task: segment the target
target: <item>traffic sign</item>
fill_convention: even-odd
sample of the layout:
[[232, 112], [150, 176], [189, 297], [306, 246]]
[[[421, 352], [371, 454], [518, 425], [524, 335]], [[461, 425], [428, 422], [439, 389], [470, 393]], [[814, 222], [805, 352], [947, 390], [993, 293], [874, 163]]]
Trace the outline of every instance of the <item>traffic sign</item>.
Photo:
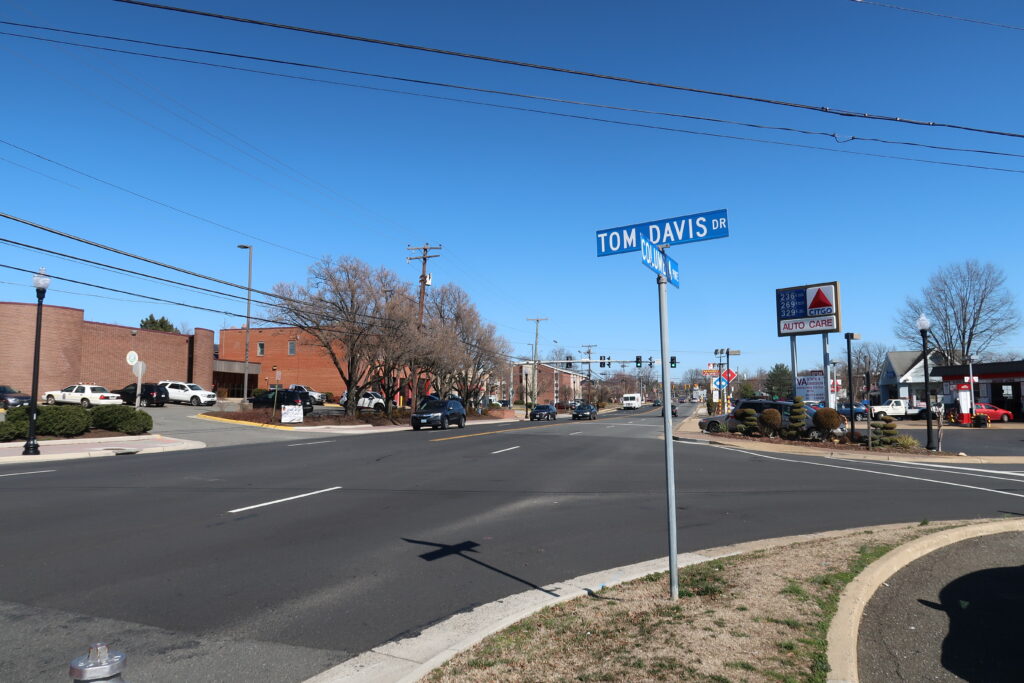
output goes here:
[[721, 377], [720, 378], [716, 378], [713, 382], [714, 387], [720, 389], [724, 389], [728, 386], [729, 382]]
[[724, 379], [728, 382], [732, 381], [737, 377], [736, 372], [728, 368], [722, 375]]
[[597, 252], [598, 257], [625, 253], [640, 250], [640, 238], [645, 238], [655, 245], [679, 244], [728, 237], [727, 213], [725, 209], [708, 212], [658, 220], [615, 228], [600, 230], [596, 232]]
[[132, 350], [127, 353], [126, 357], [126, 361], [128, 365], [133, 366], [139, 361], [139, 357], [136, 351]]
[[134, 364], [132, 366], [132, 374], [141, 380], [142, 376], [145, 374], [146, 368], [146, 362], [139, 360]]
[[652, 243], [642, 236], [640, 236], [640, 250], [642, 263], [657, 274], [665, 276], [668, 282], [678, 288], [680, 286], [679, 279], [679, 269], [678, 264], [665, 253], [656, 247]]

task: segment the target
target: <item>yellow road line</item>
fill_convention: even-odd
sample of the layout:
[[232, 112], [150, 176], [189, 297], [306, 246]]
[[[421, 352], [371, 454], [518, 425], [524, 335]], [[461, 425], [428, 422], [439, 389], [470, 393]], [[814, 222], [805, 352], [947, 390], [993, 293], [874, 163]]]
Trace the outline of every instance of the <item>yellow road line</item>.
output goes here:
[[554, 423], [558, 421], [552, 421], [552, 424], [512, 428], [476, 433], [467, 434], [456, 436], [431, 439], [432, 442], [435, 442], [474, 437], [501, 433], [513, 431], [519, 431], [547, 427], [558, 426]]
[[288, 426], [283, 426], [260, 423], [250, 421], [236, 420], [200, 414], [195, 416], [198, 419], [202, 419], [226, 423], [260, 427], [274, 429], [291, 431], [295, 428]]

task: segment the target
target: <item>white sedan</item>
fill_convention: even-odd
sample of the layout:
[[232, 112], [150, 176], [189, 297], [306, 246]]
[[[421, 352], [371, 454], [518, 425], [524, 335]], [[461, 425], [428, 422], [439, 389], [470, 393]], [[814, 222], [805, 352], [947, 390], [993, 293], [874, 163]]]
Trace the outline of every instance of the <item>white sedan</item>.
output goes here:
[[93, 405], [119, 405], [123, 402], [119, 395], [102, 386], [78, 384], [69, 386], [59, 391], [49, 391], [44, 393], [44, 401], [50, 405], [58, 403], [80, 404], [87, 408]]

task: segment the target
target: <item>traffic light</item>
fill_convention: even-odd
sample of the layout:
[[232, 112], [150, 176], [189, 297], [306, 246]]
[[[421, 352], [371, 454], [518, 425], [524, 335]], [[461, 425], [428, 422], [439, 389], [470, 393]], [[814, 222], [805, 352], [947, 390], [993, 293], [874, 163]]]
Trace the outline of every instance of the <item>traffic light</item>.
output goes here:
[[[567, 369], [571, 369], [572, 363], [570, 362], [566, 362], [565, 364], [565, 368]], [[569, 355], [568, 354], [565, 358], [566, 361], [571, 361], [573, 356]]]
[[675, 356], [671, 356], [670, 359], [670, 367], [672, 368], [676, 368], [677, 366], [677, 360]]
[[636, 355], [635, 358], [635, 364], [637, 368], [641, 368], [643, 364], [642, 358], [640, 355]]
[[605, 365], [605, 356], [601, 354], [599, 361], [599, 367], [604, 369]]
[[648, 366], [649, 368], [653, 368], [653, 357], [649, 356], [648, 361]]

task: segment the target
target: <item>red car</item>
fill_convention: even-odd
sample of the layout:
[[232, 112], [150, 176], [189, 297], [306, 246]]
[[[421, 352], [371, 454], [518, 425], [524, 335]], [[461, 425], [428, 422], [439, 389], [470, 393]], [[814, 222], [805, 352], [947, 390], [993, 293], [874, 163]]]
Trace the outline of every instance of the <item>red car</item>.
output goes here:
[[985, 415], [989, 417], [990, 421], [997, 421], [1008, 422], [1014, 419], [1012, 412], [997, 407], [991, 404], [985, 403], [975, 403], [975, 413]]

